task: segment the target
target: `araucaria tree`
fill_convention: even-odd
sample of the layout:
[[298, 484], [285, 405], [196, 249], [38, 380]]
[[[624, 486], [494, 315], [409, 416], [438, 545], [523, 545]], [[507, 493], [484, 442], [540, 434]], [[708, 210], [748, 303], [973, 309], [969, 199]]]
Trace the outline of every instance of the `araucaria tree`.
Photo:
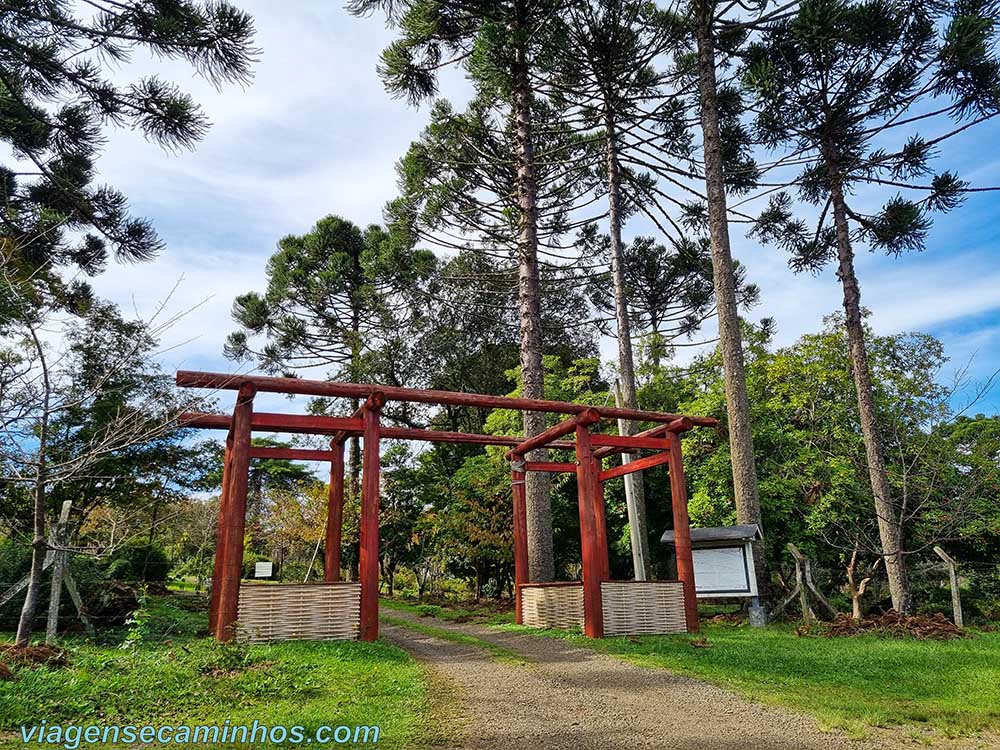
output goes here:
[[[597, 194], [606, 196], [608, 233], [606, 253], [609, 266], [617, 346], [621, 406], [638, 408], [632, 326], [630, 318], [623, 229], [628, 216], [641, 211], [662, 227], [666, 223], [657, 197], [656, 180], [646, 169], [664, 173], [669, 180], [689, 171], [672, 164], [673, 159], [690, 159], [690, 142], [680, 98], [664, 95], [664, 76], [655, 69], [652, 62], [669, 49], [670, 41], [655, 22], [657, 14], [652, 4], [630, 0], [601, 0], [575, 3], [566, 15], [564, 38], [558, 45], [552, 72], [539, 81], [572, 117], [576, 128], [584, 132], [592, 147]], [[650, 562], [642, 473], [629, 474], [625, 480], [633, 563], [637, 580], [649, 576]], [[618, 423], [622, 434], [634, 434], [637, 425], [623, 419]]]
[[241, 328], [227, 338], [226, 355], [238, 361], [254, 360], [268, 372], [324, 367], [333, 378], [355, 383], [364, 374], [395, 380], [389, 372], [370, 373], [370, 361], [381, 348], [391, 343], [397, 330], [407, 327], [423, 308], [416, 297], [420, 283], [432, 272], [436, 261], [431, 253], [396, 244], [382, 228], [373, 225], [364, 230], [348, 220], [334, 215], [319, 220], [305, 235], [290, 235], [281, 239], [267, 266], [267, 287], [265, 293], [249, 292], [235, 298], [232, 315]]
[[66, 281], [58, 275], [61, 267], [86, 276], [101, 272], [109, 254], [128, 261], [150, 259], [160, 248], [160, 242], [148, 221], [130, 216], [124, 195], [109, 187], [95, 184], [95, 163], [104, 139], [101, 127], [107, 124], [138, 129], [148, 138], [169, 149], [192, 148], [208, 130], [208, 119], [194, 101], [171, 83], [154, 76], [121, 85], [106, 74], [110, 63], [121, 67], [137, 49], [190, 63], [196, 72], [216, 84], [248, 82], [254, 55], [252, 18], [228, 3], [181, 0], [76, 3], [65, 0], [6, 0], [0, 4], [0, 138], [11, 150], [0, 169], [0, 235], [5, 264], [32, 280], [66, 308], [77, 309], [90, 298], [89, 287], [77, 279]]
[[[532, 72], [539, 67], [539, 58], [552, 54], [552, 21], [574, 0], [477, 0], [470, 2], [463, 0], [354, 0], [349, 6], [359, 15], [382, 9], [399, 31], [399, 38], [383, 52], [380, 73], [389, 92], [418, 103], [436, 95], [438, 70], [450, 65], [461, 65], [477, 87], [482, 103], [503, 112], [513, 138], [514, 147], [508, 159], [514, 174], [520, 346], [523, 395], [530, 398], [544, 397], [539, 259], [539, 229], [538, 180], [536, 157], [536, 115], [539, 104], [532, 83]], [[532, 472], [527, 485], [529, 567], [532, 580], [549, 580], [555, 575], [548, 475]], [[545, 428], [544, 414], [524, 413], [524, 433], [534, 435]]]
[[[352, 382], [371, 380], [405, 385], [408, 379], [401, 370], [406, 364], [404, 337], [412, 330], [425, 307], [417, 293], [435, 266], [434, 254], [395, 242], [382, 228], [373, 225], [363, 230], [352, 222], [337, 216], [321, 218], [307, 234], [282, 237], [267, 266], [267, 288], [263, 293], [249, 292], [235, 298], [232, 315], [241, 328], [229, 335], [224, 353], [237, 361], [256, 361], [266, 371], [279, 372], [315, 367], [323, 367], [331, 377]], [[359, 437], [353, 437], [350, 444], [350, 491], [355, 494], [359, 488], [360, 458]]]
[[[761, 524], [761, 513], [750, 418], [742, 337], [738, 316], [739, 298], [736, 271], [731, 248], [727, 191], [745, 191], [755, 183], [757, 168], [749, 155], [750, 139], [740, 120], [743, 108], [739, 90], [728, 77], [732, 52], [738, 48], [748, 30], [769, 16], [787, 11], [787, 4], [761, 0], [746, 2], [719, 2], [715, 0], [680, 0], [663, 18], [665, 31], [678, 40], [679, 73], [689, 83], [701, 130], [702, 173], [705, 187], [703, 203], [696, 204], [695, 218], [705, 223], [709, 234], [719, 338], [726, 398], [726, 411], [737, 522]], [[755, 562], [763, 603], [767, 604], [768, 584], [762, 545], [755, 543]]]
[[[992, 54], [996, 35], [996, 5], [978, 0], [959, 0], [953, 4], [892, 0], [806, 0], [792, 17], [774, 22], [749, 50], [745, 80], [759, 96], [757, 127], [763, 142], [795, 151], [795, 163], [806, 165], [795, 181], [802, 199], [820, 208], [814, 229], [791, 217], [789, 196], [776, 196], [757, 229], [762, 236], [776, 240], [792, 251], [792, 268], [817, 271], [834, 259], [842, 287], [852, 371], [882, 547], [894, 608], [905, 613], [912, 607], [900, 519], [907, 513], [905, 497], [893, 498], [866, 347], [860, 289], [853, 258], [857, 242], [893, 255], [923, 248], [930, 224], [929, 212], [957, 206], [967, 186], [948, 171], [933, 175], [929, 163], [937, 144], [970, 124], [995, 114], [1000, 100], [1000, 65]], [[854, 197], [864, 187], [866, 199], [884, 187], [896, 192], [878, 211], [868, 213]], [[911, 132], [919, 125], [931, 127], [945, 117], [966, 122], [927, 140]], [[899, 189], [913, 191], [915, 198], [902, 197]]]

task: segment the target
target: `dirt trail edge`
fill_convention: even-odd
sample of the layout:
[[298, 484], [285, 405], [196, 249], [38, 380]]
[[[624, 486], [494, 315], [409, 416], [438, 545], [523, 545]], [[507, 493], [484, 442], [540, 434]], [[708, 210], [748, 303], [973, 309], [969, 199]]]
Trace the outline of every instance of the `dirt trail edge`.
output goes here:
[[524, 656], [525, 665], [494, 660], [484, 649], [433, 637], [401, 625], [382, 624], [382, 635], [388, 641], [402, 647], [427, 666], [441, 686], [453, 685], [457, 693], [448, 697], [460, 737], [447, 746], [456, 750], [527, 750], [534, 747], [549, 750], [603, 750], [661, 748], [676, 750], [834, 750], [842, 748], [887, 748], [884, 736], [873, 742], [854, 741], [837, 732], [823, 732], [813, 718], [779, 708], [753, 703], [725, 690], [659, 669], [643, 668], [612, 657], [572, 646], [561, 640], [495, 630], [487, 627], [431, 620], [392, 610], [391, 618], [429, 625], [491, 642]]

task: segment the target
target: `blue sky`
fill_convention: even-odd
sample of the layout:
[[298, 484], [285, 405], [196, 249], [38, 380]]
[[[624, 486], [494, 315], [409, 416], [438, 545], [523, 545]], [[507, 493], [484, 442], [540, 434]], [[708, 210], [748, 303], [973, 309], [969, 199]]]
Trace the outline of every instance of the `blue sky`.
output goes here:
[[[252, 86], [219, 90], [194, 77], [185, 64], [137, 58], [118, 75], [122, 81], [155, 71], [183, 86], [202, 104], [214, 126], [195, 153], [168, 154], [131, 131], [112, 131], [100, 165], [102, 178], [128, 195], [136, 213], [150, 218], [168, 245], [155, 263], [112, 267], [94, 282], [97, 292], [145, 316], [176, 287], [168, 306], [174, 312], [196, 306], [168, 335], [162, 359], [165, 368], [232, 370], [235, 366], [222, 357], [222, 343], [233, 326], [228, 312], [236, 294], [263, 287], [265, 264], [281, 235], [305, 232], [319, 217], [336, 212], [361, 224], [380, 221], [383, 204], [395, 194], [394, 164], [425, 123], [427, 112], [388, 97], [374, 71], [380, 51], [393, 38], [377, 18], [356, 19], [330, 1], [284, 3], [238, 0], [256, 19], [261, 57]], [[970, 375], [982, 379], [1000, 367], [1000, 258], [995, 229], [1000, 193], [974, 194], [962, 209], [938, 219], [925, 252], [894, 259], [859, 251], [858, 266], [864, 304], [872, 310], [872, 324], [879, 333], [922, 329], [943, 339], [953, 367], [971, 362]], [[820, 327], [823, 316], [840, 309], [840, 287], [831, 270], [817, 276], [791, 274], [781, 253], [743, 238], [734, 230], [733, 251], [762, 290], [762, 303], [748, 317], [775, 317], [780, 345]], [[1000, 158], [994, 145], [1000, 133], [1000, 122], [983, 125], [947, 144], [942, 161], [979, 185], [1000, 184]], [[458, 75], [446, 75], [441, 93], [460, 102], [469, 90]], [[999, 388], [976, 411], [1000, 412]], [[278, 410], [290, 409], [275, 396], [268, 405]], [[603, 348], [609, 359], [613, 347], [606, 341]], [[631, 233], [650, 231], [639, 225]]]

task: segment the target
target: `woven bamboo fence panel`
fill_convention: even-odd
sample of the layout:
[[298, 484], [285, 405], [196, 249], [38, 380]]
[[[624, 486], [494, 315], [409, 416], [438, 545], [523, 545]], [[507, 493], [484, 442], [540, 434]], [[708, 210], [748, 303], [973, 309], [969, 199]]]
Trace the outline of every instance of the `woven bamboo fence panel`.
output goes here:
[[675, 581], [631, 581], [627, 582], [601, 582], [603, 608], [604, 632], [606, 636], [681, 633], [686, 631], [682, 583]]
[[294, 640], [336, 640], [356, 638], [359, 630], [360, 606], [360, 583], [332, 583], [256, 585], [240, 585], [237, 637], [241, 640], [251, 642]]
[[579, 584], [537, 585], [521, 586], [522, 623], [526, 626], [541, 628], [559, 628], [563, 629], [582, 628], [584, 623], [583, 594], [583, 585]]

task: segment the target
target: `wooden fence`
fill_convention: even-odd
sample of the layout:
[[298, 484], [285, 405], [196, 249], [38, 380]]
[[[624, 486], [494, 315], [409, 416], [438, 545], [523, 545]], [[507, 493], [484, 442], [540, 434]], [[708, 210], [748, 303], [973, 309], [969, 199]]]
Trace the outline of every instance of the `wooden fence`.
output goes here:
[[685, 618], [683, 588], [679, 581], [606, 581], [601, 584], [604, 630], [605, 636], [681, 633], [687, 632]]
[[288, 640], [336, 640], [357, 638], [359, 630], [361, 584], [354, 582], [287, 584], [244, 584], [240, 586], [237, 637], [242, 641], [257, 642]]
[[584, 622], [583, 586], [580, 581], [549, 583], [523, 584], [520, 587], [521, 595], [522, 624], [529, 627], [546, 628], [583, 628]]

